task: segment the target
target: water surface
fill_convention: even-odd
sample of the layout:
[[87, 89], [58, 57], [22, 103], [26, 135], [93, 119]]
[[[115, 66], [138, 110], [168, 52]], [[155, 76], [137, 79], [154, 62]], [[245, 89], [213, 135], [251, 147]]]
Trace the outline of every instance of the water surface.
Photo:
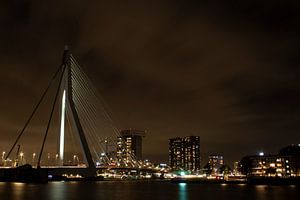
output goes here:
[[290, 200], [299, 198], [300, 192], [300, 186], [255, 186], [240, 184], [241, 185], [218, 184], [191, 184], [181, 183], [157, 182], [139, 182], [131, 181], [131, 182], [104, 181], [102, 182], [52, 182], [42, 185], [34, 184], [12, 183], [0, 183], [0, 200], [85, 200], [139, 200], [155, 200], [159, 199], [166, 200], [208, 199], [227, 200], [227, 199], [262, 200], [270, 199], [275, 200], [282, 200], [286, 199]]

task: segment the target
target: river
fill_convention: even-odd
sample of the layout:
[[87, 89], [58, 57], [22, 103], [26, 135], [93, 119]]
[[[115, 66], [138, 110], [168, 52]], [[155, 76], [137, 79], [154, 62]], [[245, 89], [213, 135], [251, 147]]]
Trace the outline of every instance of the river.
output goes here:
[[239, 199], [246, 200], [264, 200], [268, 199], [273, 200], [282, 200], [287, 199], [289, 200], [298, 199], [300, 195], [300, 186], [269, 186], [261, 185], [255, 186], [242, 184], [238, 185], [224, 184], [192, 184], [180, 183], [158, 182], [126, 181], [103, 181], [101, 182], [51, 182], [43, 185], [35, 184], [13, 183], [0, 183], [0, 200], [97, 200], [170, 200], [186, 200], [193, 199], [198, 200], [202, 199], [215, 200]]

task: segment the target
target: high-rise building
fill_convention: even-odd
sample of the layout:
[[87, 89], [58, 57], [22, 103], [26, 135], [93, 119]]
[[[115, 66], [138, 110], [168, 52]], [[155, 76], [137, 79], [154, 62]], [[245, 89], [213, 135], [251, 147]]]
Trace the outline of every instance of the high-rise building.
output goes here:
[[212, 174], [217, 174], [219, 172], [220, 168], [224, 163], [224, 159], [222, 155], [210, 155], [209, 158], [210, 169], [212, 170]]
[[178, 137], [177, 138], [173, 138], [169, 139], [169, 164], [172, 169], [183, 169], [184, 166], [183, 163], [184, 156], [183, 151], [183, 146], [182, 139]]
[[128, 160], [130, 159], [141, 160], [142, 160], [142, 137], [146, 136], [145, 135], [145, 131], [135, 130], [123, 130], [121, 131], [121, 135], [117, 140], [117, 156], [120, 158], [124, 158]]
[[183, 139], [184, 158], [184, 169], [187, 170], [193, 171], [200, 170], [200, 140], [199, 136], [189, 136], [184, 138]]
[[169, 164], [172, 169], [182, 169], [186, 170], [195, 171], [200, 169], [200, 140], [199, 136], [187, 136], [189, 137], [179, 138], [180, 137], [169, 139]]

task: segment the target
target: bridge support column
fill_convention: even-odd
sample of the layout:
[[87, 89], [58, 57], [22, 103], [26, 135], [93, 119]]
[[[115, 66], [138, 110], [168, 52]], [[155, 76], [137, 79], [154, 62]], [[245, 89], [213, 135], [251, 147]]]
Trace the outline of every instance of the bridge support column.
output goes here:
[[61, 123], [60, 132], [59, 149], [59, 154], [60, 164], [63, 165], [64, 163], [64, 145], [65, 129], [65, 120], [66, 112], [65, 114], [66, 108], [66, 91], [64, 88], [63, 93], [61, 105]]

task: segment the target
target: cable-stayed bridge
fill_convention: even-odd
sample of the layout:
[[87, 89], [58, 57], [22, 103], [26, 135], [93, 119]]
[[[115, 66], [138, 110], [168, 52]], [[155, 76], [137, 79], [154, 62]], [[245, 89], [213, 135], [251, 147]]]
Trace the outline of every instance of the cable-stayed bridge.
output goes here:
[[[125, 157], [121, 154], [117, 154], [115, 149], [111, 149], [108, 153], [108, 148], [112, 143], [116, 143], [116, 139], [120, 137], [120, 133], [114, 124], [108, 107], [101, 96], [88, 77], [83, 71], [73, 55], [69, 51], [66, 47], [63, 56], [62, 63], [59, 67], [41, 96], [17, 137], [12, 146], [7, 153], [3, 152], [2, 157], [4, 167], [17, 167], [24, 164], [29, 163], [34, 167], [52, 169], [58, 173], [80, 170], [89, 175], [95, 174], [98, 167], [141, 168], [142, 166], [141, 161], [136, 160], [133, 154]], [[47, 118], [43, 132], [41, 142], [38, 141], [27, 132], [33, 120], [37, 116], [41, 106], [45, 100], [49, 102], [50, 111], [43, 115]], [[24, 154], [23, 150], [27, 144], [21, 142], [24, 137], [31, 138], [31, 145], [39, 146], [38, 151], [33, 153], [31, 159], [24, 160]], [[55, 160], [50, 162], [50, 154], [44, 151], [50, 136], [53, 138], [53, 131], [57, 138], [57, 149], [53, 150], [55, 153]], [[66, 146], [76, 148], [81, 151], [73, 157], [73, 162], [69, 162], [71, 158], [66, 158]], [[52, 97], [49, 94], [51, 89], [54, 90]], [[73, 141], [73, 144], [68, 144], [69, 141]], [[80, 161], [78, 154], [80, 154]]]

